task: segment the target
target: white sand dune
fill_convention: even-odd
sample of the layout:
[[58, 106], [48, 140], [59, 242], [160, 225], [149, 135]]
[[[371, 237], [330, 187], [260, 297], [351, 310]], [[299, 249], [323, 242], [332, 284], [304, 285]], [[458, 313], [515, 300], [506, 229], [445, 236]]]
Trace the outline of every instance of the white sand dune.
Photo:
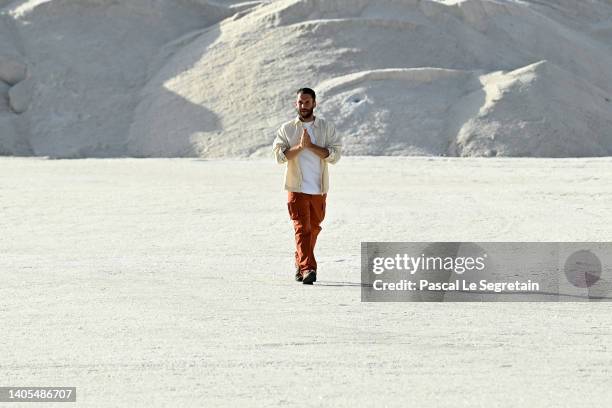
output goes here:
[[254, 2], [186, 0], [4, 1], [0, 1], [0, 100], [0, 154], [37, 155], [58, 157], [175, 156], [227, 157], [269, 155], [274, 129], [290, 115], [294, 89], [307, 84], [320, 91], [320, 114], [334, 120], [345, 137], [347, 154], [377, 155], [520, 156], [608, 156], [612, 154], [612, 6], [611, 0], [468, 0], [458, 1], [410, 0], [355, 1], [339, 0], [285, 0]]
[[[612, 320], [609, 303], [360, 303], [360, 241], [607, 241], [612, 233], [612, 159], [491, 159], [353, 157], [333, 168], [327, 215], [318, 243], [319, 280], [312, 288], [296, 283], [292, 277], [293, 233], [281, 187], [283, 169], [270, 160], [126, 159], [49, 160], [13, 158], [0, 159], [0, 190], [2, 194], [0, 281], [3, 350], [0, 363], [4, 386], [45, 385], [76, 386], [78, 407], [326, 406], [547, 407], [607, 406], [612, 398], [610, 371]], [[369, 185], [365, 200], [363, 184]]]

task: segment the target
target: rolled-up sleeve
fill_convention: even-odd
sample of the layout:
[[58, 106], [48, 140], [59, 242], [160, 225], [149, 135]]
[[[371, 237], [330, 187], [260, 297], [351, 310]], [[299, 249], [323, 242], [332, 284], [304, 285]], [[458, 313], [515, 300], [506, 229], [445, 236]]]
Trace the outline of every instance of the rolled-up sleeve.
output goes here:
[[288, 161], [284, 153], [285, 150], [290, 147], [286, 137], [281, 129], [279, 129], [276, 134], [275, 139], [273, 143], [273, 153], [278, 164], [282, 164]]
[[335, 164], [340, 160], [342, 147], [342, 143], [341, 136], [335, 131], [335, 127], [332, 125], [330, 125], [329, 134], [327, 140], [329, 141], [326, 147], [329, 151], [329, 155], [323, 160], [331, 164]]

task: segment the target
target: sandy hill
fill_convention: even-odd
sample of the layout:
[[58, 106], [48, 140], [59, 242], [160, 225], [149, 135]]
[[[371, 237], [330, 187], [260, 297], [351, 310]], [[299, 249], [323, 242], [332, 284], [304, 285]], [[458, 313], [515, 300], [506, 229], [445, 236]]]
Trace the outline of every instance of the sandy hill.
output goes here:
[[523, 156], [612, 156], [612, 0], [339, 0], [213, 1], [183, 0], [52, 0], [0, 1], [0, 153], [7, 155], [40, 155], [56, 157], [181, 156], [223, 157], [269, 155], [275, 127], [293, 116], [294, 89], [310, 85], [319, 92], [319, 114], [334, 121], [344, 137], [346, 154], [379, 155]]

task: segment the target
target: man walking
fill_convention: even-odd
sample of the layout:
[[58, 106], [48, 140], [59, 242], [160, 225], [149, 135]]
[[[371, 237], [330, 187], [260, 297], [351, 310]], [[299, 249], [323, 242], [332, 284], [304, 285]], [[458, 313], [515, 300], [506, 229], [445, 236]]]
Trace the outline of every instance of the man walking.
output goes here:
[[296, 272], [295, 279], [305, 284], [311, 284], [316, 281], [317, 267], [314, 252], [317, 237], [321, 229], [320, 224], [325, 216], [326, 199], [329, 186], [328, 163], [335, 164], [341, 157], [341, 137], [336, 134], [333, 124], [314, 115], [316, 104], [316, 94], [311, 88], [302, 88], [297, 91], [297, 98], [295, 104], [297, 115], [295, 119], [285, 123], [278, 129], [273, 145], [273, 151], [278, 164], [287, 164], [285, 172], [285, 188], [288, 192], [288, 211], [294, 225], [296, 246], [295, 259]]

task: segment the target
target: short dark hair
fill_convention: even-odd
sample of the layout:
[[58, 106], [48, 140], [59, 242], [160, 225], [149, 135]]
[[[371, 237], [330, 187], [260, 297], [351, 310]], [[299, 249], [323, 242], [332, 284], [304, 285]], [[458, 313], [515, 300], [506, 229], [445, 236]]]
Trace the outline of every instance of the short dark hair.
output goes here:
[[300, 88], [297, 92], [297, 94], [306, 94], [311, 96], [313, 100], [316, 100], [316, 95], [314, 90], [310, 88], [304, 87], [305, 88]]

